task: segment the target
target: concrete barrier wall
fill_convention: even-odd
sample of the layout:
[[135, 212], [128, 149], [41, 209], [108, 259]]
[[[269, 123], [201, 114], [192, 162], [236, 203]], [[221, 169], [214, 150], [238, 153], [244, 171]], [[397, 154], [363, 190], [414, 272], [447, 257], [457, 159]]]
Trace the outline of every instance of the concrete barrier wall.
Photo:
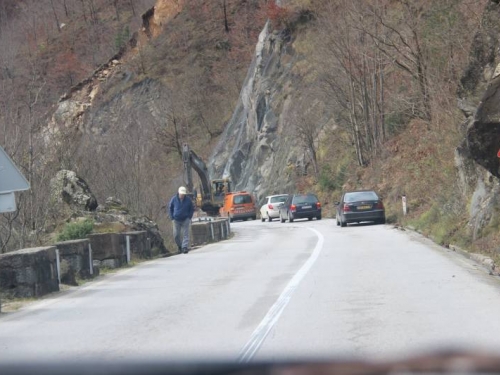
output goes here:
[[126, 244], [126, 238], [129, 237], [131, 255], [131, 259], [148, 259], [152, 257], [151, 242], [148, 236], [146, 231], [135, 231], [131, 232], [127, 232], [121, 233], [122, 241]]
[[[146, 231], [136, 231], [138, 232], [95, 234], [89, 235], [88, 239], [61, 242], [53, 246], [20, 250], [0, 255], [0, 293], [10, 297], [22, 298], [37, 297], [59, 290], [58, 264], [56, 249], [59, 254], [60, 282], [76, 286], [76, 277], [89, 278], [98, 274], [98, 267], [114, 268], [124, 266], [127, 262], [126, 241], [127, 235], [130, 240], [131, 258], [152, 258], [151, 243]], [[192, 246], [199, 246], [207, 243], [219, 241], [229, 238], [230, 232], [230, 225], [227, 219], [200, 221], [195, 219], [191, 227], [192, 235]], [[89, 253], [89, 244], [92, 250], [92, 257]]]
[[126, 256], [125, 241], [124, 236], [117, 233], [107, 233], [103, 234], [93, 234], [89, 235], [90, 244], [91, 244], [94, 263], [97, 267], [116, 268], [125, 265], [127, 261]]
[[91, 256], [89, 246], [90, 242], [87, 238], [82, 240], [76, 240], [57, 243], [55, 245], [59, 252], [60, 260], [60, 267], [61, 273], [60, 278], [62, 283], [70, 285], [77, 285], [76, 277], [87, 279], [98, 275], [98, 268], [94, 269], [93, 265], [91, 261]]
[[30, 248], [7, 253], [0, 255], [0, 292], [5, 295], [11, 297], [23, 298], [36, 297], [59, 290], [59, 286], [57, 269], [56, 250], [55, 245], [50, 247]]
[[230, 222], [226, 219], [218, 219], [210, 221], [196, 221], [196, 219], [192, 222], [191, 230], [192, 246], [199, 246], [207, 243], [220, 241], [229, 238], [230, 234]]

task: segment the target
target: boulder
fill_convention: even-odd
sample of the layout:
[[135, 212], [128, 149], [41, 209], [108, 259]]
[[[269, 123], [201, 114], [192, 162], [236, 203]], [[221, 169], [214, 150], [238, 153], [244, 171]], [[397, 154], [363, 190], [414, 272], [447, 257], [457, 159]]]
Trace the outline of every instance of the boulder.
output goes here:
[[118, 198], [112, 197], [108, 197], [105, 201], [105, 205], [100, 205], [95, 213], [92, 213], [92, 215], [98, 230], [106, 228], [113, 229], [113, 231], [126, 232], [144, 231], [147, 232], [147, 238], [150, 238], [150, 242], [151, 248], [156, 248], [156, 251], [161, 254], [165, 254], [168, 252], [165, 246], [157, 224], [145, 216], [134, 216], [129, 214], [129, 210]]
[[51, 190], [51, 200], [53, 203], [53, 208], [57, 210], [59, 214], [66, 216], [76, 211], [94, 211], [98, 206], [96, 198], [85, 181], [77, 176], [75, 172], [67, 170], [60, 170], [50, 182]]
[[124, 206], [124, 205], [121, 200], [115, 197], [107, 197], [105, 201], [104, 207], [99, 206], [98, 209], [103, 212], [109, 212], [121, 214], [128, 214], [129, 212], [128, 208]]
[[83, 179], [77, 176], [75, 172], [66, 170], [61, 170], [51, 181], [52, 216], [54, 220], [53, 227], [56, 228], [62, 220], [67, 221], [70, 217], [72, 221], [76, 221], [82, 218], [90, 218], [94, 221], [96, 231], [101, 233], [106, 232], [122, 232], [143, 231], [147, 231], [147, 238], [150, 238], [151, 249], [155, 249], [155, 252], [165, 254], [168, 252], [165, 246], [157, 224], [145, 216], [135, 216], [131, 215], [129, 210], [118, 197], [108, 197], [104, 204], [98, 205], [95, 197], [89, 187]]

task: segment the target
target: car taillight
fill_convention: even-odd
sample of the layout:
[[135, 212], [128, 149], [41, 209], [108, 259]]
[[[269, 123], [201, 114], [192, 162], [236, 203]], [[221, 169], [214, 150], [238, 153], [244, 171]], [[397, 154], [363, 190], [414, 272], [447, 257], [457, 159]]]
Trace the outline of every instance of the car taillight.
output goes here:
[[379, 201], [376, 205], [376, 209], [384, 209], [384, 207], [383, 202]]
[[268, 209], [272, 209], [271, 210], [273, 209], [273, 205], [272, 204], [268, 204]]
[[319, 202], [316, 203], [317, 209], [320, 209], [321, 207], [321, 203]]
[[291, 211], [296, 211], [296, 205], [293, 205], [293, 203], [290, 207]]
[[351, 209], [349, 205], [345, 204], [344, 203], [343, 210], [344, 212], [349, 211], [351, 211]]

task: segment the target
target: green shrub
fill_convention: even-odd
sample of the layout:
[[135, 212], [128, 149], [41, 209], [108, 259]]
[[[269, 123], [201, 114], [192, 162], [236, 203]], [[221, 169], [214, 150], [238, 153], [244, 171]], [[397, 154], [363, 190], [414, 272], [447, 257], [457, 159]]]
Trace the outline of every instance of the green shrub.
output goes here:
[[325, 191], [334, 190], [336, 189], [336, 185], [334, 180], [334, 176], [329, 165], [324, 165], [321, 170], [319, 175], [318, 182], [321, 190]]
[[408, 115], [403, 112], [394, 112], [386, 115], [385, 120], [385, 126], [387, 130], [389, 136], [393, 136], [398, 134], [405, 129], [410, 119]]
[[67, 223], [61, 232], [57, 235], [57, 241], [66, 241], [78, 239], [84, 239], [89, 234], [93, 231], [94, 225], [94, 221], [90, 219], [86, 219], [83, 221], [71, 223]]
[[346, 178], [347, 165], [342, 165], [339, 169], [337, 173], [333, 172], [331, 167], [328, 165], [324, 165], [321, 169], [319, 176], [318, 181], [319, 186], [322, 191], [330, 191], [341, 190]]

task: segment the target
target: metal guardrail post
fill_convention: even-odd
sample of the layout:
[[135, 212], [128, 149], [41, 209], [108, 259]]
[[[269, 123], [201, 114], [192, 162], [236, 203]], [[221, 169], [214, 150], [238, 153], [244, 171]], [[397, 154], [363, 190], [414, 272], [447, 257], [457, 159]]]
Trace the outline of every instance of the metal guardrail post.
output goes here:
[[61, 273], [60, 260], [60, 256], [59, 249], [57, 249], [55, 250], [56, 256], [56, 265], [58, 281], [59, 285], [61, 282]]
[[128, 234], [126, 237], [126, 250], [127, 264], [130, 264], [131, 259], [130, 248], [130, 237]]
[[92, 248], [90, 242], [88, 246], [89, 250], [89, 269], [90, 275], [93, 275], [93, 265]]

